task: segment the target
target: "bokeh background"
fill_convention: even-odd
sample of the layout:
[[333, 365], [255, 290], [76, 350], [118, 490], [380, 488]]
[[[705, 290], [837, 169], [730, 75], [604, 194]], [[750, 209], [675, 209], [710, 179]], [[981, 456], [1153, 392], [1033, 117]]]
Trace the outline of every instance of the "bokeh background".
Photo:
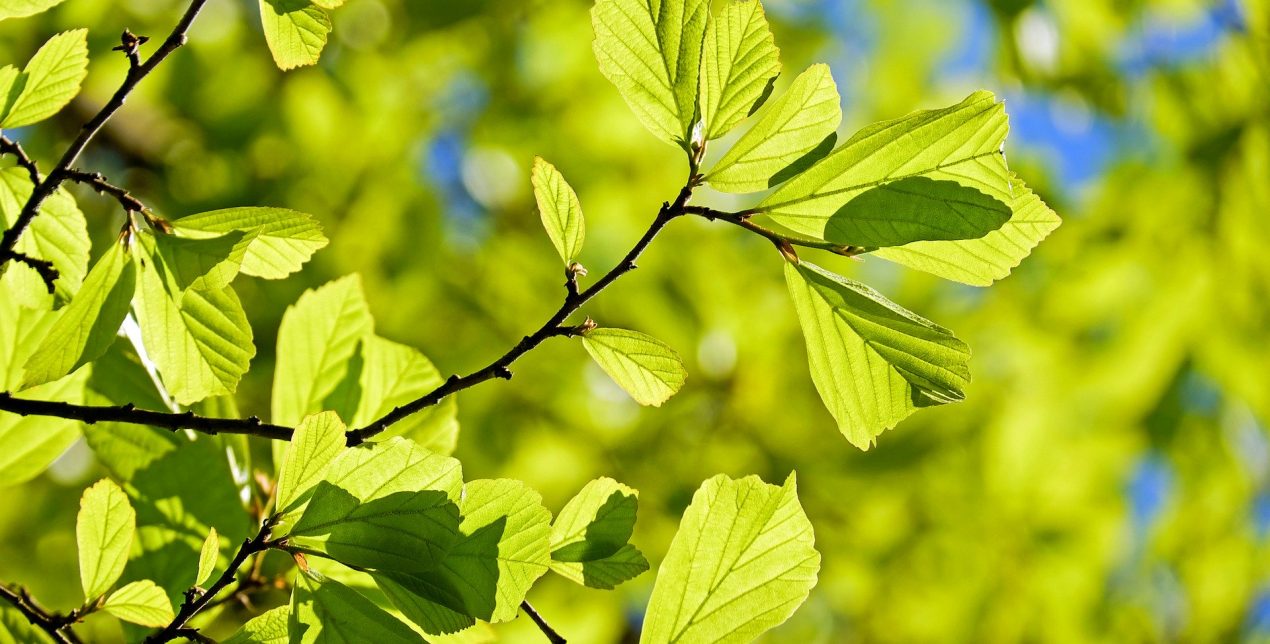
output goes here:
[[[845, 104], [844, 135], [872, 121], [955, 102], [976, 88], [991, 89], [1008, 102], [1011, 164], [1066, 220], [1012, 276], [986, 290], [960, 286], [873, 259], [809, 258], [872, 284], [907, 307], [956, 331], [976, 350], [967, 402], [917, 413], [862, 454], [839, 434], [810, 384], [801, 337], [771, 244], [732, 228], [689, 219], [674, 223], [631, 274], [586, 310], [601, 323], [647, 331], [677, 347], [692, 374], [684, 390], [661, 409], [640, 409], [607, 380], [576, 343], [555, 339], [522, 360], [512, 381], [486, 384], [461, 396], [459, 455], [468, 477], [515, 477], [539, 490], [554, 510], [594, 476], [610, 475], [642, 491], [636, 543], [657, 564], [695, 487], [717, 472], [781, 481], [793, 469], [824, 560], [818, 587], [795, 617], [765, 638], [770, 642], [1270, 641], [1270, 4], [1264, 1], [1097, 0], [766, 0], [788, 79], [813, 61], [832, 64]], [[243, 412], [267, 414], [276, 325], [301, 291], [352, 271], [362, 274], [380, 335], [421, 347], [446, 374], [482, 367], [555, 310], [562, 292], [560, 266], [535, 214], [528, 173], [535, 154], [554, 162], [577, 188], [589, 223], [585, 265], [603, 272], [621, 256], [683, 180], [681, 153], [645, 132], [595, 66], [586, 0], [351, 0], [336, 12], [333, 39], [317, 68], [279, 73], [262, 41], [255, 2], [212, 0], [184, 48], [141, 86], [84, 159], [169, 218], [234, 205], [284, 205], [319, 216], [333, 242], [300, 274], [284, 282], [239, 281], [260, 351], [237, 396]], [[0, 493], [0, 580], [23, 583], [56, 609], [80, 602], [72, 533], [78, 495], [104, 472], [80, 444], [37, 480]], [[109, 50], [124, 27], [156, 37], [167, 32], [184, 5], [176, 0], [68, 0], [45, 17], [0, 22], [0, 61], [21, 62], [55, 31], [87, 25], [93, 59], [84, 94], [57, 120], [13, 133], [46, 165], [117, 86], [126, 64]], [[573, 642], [617, 642], [634, 633], [655, 576], [650, 572], [610, 594], [545, 577], [529, 598]], [[121, 221], [114, 202], [78, 190], [100, 250]], [[522, 620], [495, 629], [505, 641], [537, 641], [532, 624]], [[99, 619], [85, 632], [109, 640], [119, 628]], [[703, 190], [702, 202], [726, 207], [743, 203]]]

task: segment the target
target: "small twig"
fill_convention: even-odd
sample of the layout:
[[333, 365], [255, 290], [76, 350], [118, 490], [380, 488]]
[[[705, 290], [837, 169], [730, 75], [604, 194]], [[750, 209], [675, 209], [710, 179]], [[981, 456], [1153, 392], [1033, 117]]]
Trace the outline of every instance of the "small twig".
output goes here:
[[129, 191], [121, 187], [111, 184], [101, 172], [89, 172], [72, 168], [66, 172], [66, 179], [89, 186], [100, 194], [105, 194], [114, 198], [127, 213], [143, 213], [148, 210], [142, 202], [131, 195]]
[[25, 264], [37, 272], [41, 277], [44, 282], [49, 294], [55, 293], [55, 283], [60, 274], [51, 261], [40, 259], [29, 255], [20, 251], [15, 251], [10, 252], [11, 258], [15, 261]]
[[185, 600], [174, 619], [163, 629], [151, 635], [144, 640], [145, 644], [158, 644], [182, 637], [198, 641], [209, 641], [195, 629], [187, 627], [187, 623], [210, 603], [218, 593], [236, 581], [238, 570], [250, 556], [268, 549], [275, 545], [270, 539], [272, 530], [276, 525], [276, 517], [271, 517], [263, 522], [256, 536], [244, 541], [224, 572], [214, 583], [205, 590], [197, 588], [189, 588], [185, 594]]
[[533, 607], [526, 599], [521, 604], [521, 608], [539, 628], [552, 644], [567, 644], [566, 639], [553, 629], [537, 611]]
[[853, 257], [869, 252], [869, 248], [842, 244], [796, 235], [785, 235], [760, 225], [752, 220], [755, 211], [726, 212], [697, 206], [684, 207], [684, 214], [697, 215], [712, 221], [723, 221], [743, 228], [770, 240], [784, 253], [789, 246], [799, 246], [817, 249], [848, 257]]
[[70, 628], [70, 624], [75, 619], [59, 616], [46, 610], [36, 603], [26, 590], [20, 587], [13, 589], [0, 583], [0, 597], [11, 604], [33, 625], [45, 631], [56, 642], [60, 644], [77, 644], [79, 640]]
[[130, 404], [118, 406], [100, 406], [78, 405], [69, 403], [18, 398], [7, 392], [0, 392], [0, 410], [24, 416], [33, 415], [77, 420], [91, 425], [100, 422], [118, 422], [154, 426], [174, 431], [186, 429], [210, 435], [223, 434], [243, 434], [281, 440], [289, 440], [293, 432], [292, 428], [265, 423], [255, 416], [243, 419], [227, 419], [202, 416], [189, 412], [179, 413], [161, 412], [137, 408]]
[[38, 184], [42, 181], [42, 177], [39, 171], [37, 163], [30, 157], [26, 153], [21, 144], [0, 134], [0, 154], [8, 155], [12, 155], [16, 158], [18, 165], [26, 170], [30, 177], [33, 185]]

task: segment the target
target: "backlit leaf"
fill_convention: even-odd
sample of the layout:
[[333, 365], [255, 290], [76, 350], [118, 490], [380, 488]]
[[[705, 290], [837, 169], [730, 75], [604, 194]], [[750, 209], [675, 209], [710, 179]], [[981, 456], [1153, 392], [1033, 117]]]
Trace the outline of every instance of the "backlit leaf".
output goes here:
[[635, 524], [638, 500], [636, 491], [609, 478], [600, 478], [589, 483], [567, 503], [555, 519], [552, 529], [552, 571], [581, 584], [596, 588], [608, 589], [647, 570], [648, 563], [641, 553], [628, 543]]
[[0, 128], [15, 128], [36, 123], [57, 113], [77, 95], [83, 80], [87, 73], [88, 58], [87, 29], [77, 29], [53, 36], [35, 53], [23, 70], [10, 85], [7, 97], [2, 96], [4, 109], [0, 113]]
[[600, 367], [633, 398], [642, 405], [660, 406], [681, 388], [687, 377], [686, 371], [680, 358], [668, 345], [648, 335], [628, 330], [599, 328], [589, 331], [582, 336], [584, 347]]
[[753, 112], [770, 91], [771, 85], [781, 69], [779, 51], [775, 44], [760, 0], [730, 0], [716, 18], [710, 21], [706, 29], [701, 70], [701, 112], [707, 140], [722, 137]]
[[108, 479], [103, 479], [86, 490], [81, 499], [76, 528], [81, 584], [86, 601], [93, 601], [111, 588], [122, 574], [132, 546], [136, 523], [136, 515], [122, 489]]
[[164, 627], [173, 620], [175, 616], [171, 602], [164, 590], [148, 579], [124, 585], [108, 597], [101, 610], [125, 621], [149, 627]]
[[289, 621], [290, 642], [301, 644], [334, 644], [372, 642], [385, 644], [404, 643], [420, 643], [424, 640], [402, 622], [393, 617], [357, 592], [332, 579], [315, 579], [310, 573], [300, 573], [296, 578], [292, 593]]
[[281, 70], [289, 70], [298, 67], [316, 64], [327, 42], [327, 38], [333, 27], [329, 15], [320, 7], [307, 0], [260, 0], [259, 4], [265, 37], [276, 64]]
[[299, 270], [317, 251], [329, 244], [319, 223], [310, 215], [289, 209], [260, 207], [244, 207], [218, 210], [183, 217], [172, 222], [174, 229], [188, 236], [214, 236], [235, 231], [254, 232], [241, 263], [241, 271], [245, 274], [268, 279], [281, 279]]
[[580, 203], [575, 192], [556, 168], [541, 158], [535, 158], [532, 174], [532, 183], [542, 222], [549, 236], [567, 266], [577, 258], [582, 248], [585, 235], [585, 223]]

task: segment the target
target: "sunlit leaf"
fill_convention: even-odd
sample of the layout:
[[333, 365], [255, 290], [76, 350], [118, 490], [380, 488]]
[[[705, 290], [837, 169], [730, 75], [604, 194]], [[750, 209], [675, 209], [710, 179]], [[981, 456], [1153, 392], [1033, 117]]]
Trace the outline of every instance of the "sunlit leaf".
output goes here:
[[6, 0], [0, 4], [0, 19], [28, 17], [45, 11], [63, 2], [65, 0]]
[[292, 439], [288, 444], [278, 473], [275, 508], [283, 515], [280, 521], [280, 530], [293, 523], [303, 512], [313, 493], [314, 486], [322, 479], [331, 463], [345, 448], [345, 426], [334, 412], [324, 412], [305, 418], [296, 428]]
[[3, 108], [0, 112], [0, 128], [16, 128], [38, 122], [56, 114], [78, 94], [82, 82], [87, 73], [88, 55], [86, 29], [77, 29], [53, 36], [37, 51], [9, 87], [7, 96], [0, 96], [3, 101]]
[[132, 546], [136, 523], [136, 515], [125, 493], [114, 483], [108, 479], [103, 479], [86, 490], [82, 496], [77, 520], [76, 533], [80, 569], [81, 585], [86, 600], [91, 602], [102, 595], [112, 587], [122, 574]]
[[329, 15], [320, 7], [308, 0], [260, 0], [259, 4], [264, 34], [276, 64], [282, 70], [316, 64], [333, 28]]
[[101, 610], [122, 620], [144, 626], [157, 627], [165, 626], [173, 620], [175, 616], [171, 603], [166, 593], [152, 581], [143, 580], [128, 584], [117, 590], [107, 598]]
[[245, 274], [268, 279], [280, 279], [300, 270], [316, 251], [325, 247], [328, 243], [320, 225], [311, 215], [282, 208], [245, 207], [219, 210], [192, 215], [171, 222], [177, 231], [189, 236], [215, 236], [235, 231], [254, 232], [241, 263], [241, 271]]
[[803, 329], [813, 382], [844, 436], [855, 446], [867, 450], [879, 433], [894, 426], [918, 408], [963, 400], [965, 387], [969, 384], [969, 347], [946, 330], [896, 305], [868, 286], [837, 276], [804, 261], [801, 265], [786, 264], [786, 281]]
[[[360, 352], [361, 370], [356, 376], [359, 395], [351, 423], [355, 426], [364, 426], [388, 413], [396, 407], [416, 399], [443, 384], [444, 380], [431, 361], [416, 349], [369, 334], [363, 339]], [[395, 436], [404, 436], [430, 451], [440, 454], [451, 454], [455, 448], [458, 436], [457, 403], [454, 397], [449, 397], [440, 403], [403, 419], [372, 439], [378, 441], [386, 440]]]
[[299, 644], [349, 643], [372, 642], [390, 644], [399, 642], [420, 643], [424, 640], [405, 624], [393, 617], [357, 592], [332, 579], [314, 579], [308, 572], [297, 575], [292, 594], [289, 621], [290, 641]]
[[247, 621], [231, 636], [223, 640], [221, 644], [285, 644], [289, 643], [288, 625], [290, 618], [290, 605], [283, 605], [267, 611]]
[[[59, 189], [47, 198], [41, 208], [39, 216], [34, 219], [15, 247], [19, 252], [52, 262], [59, 275], [55, 285], [58, 302], [68, 301], [77, 293], [88, 270], [91, 246], [85, 218], [71, 195], [64, 189]], [[0, 169], [0, 212], [5, 228], [11, 227], [18, 217], [33, 189], [30, 177], [20, 167]], [[13, 264], [6, 267], [6, 272], [21, 282], [6, 293], [30, 308], [44, 307], [43, 297], [47, 290], [42, 277], [35, 271], [24, 264]]]
[[720, 474], [703, 484], [694, 496], [661, 565], [649, 604], [640, 641], [647, 643], [678, 642], [750, 642], [764, 632], [784, 622], [804, 602], [817, 579], [821, 555], [815, 550], [812, 527], [798, 500], [794, 474], [781, 486], [769, 485], [752, 476], [736, 481]]
[[710, 21], [706, 29], [701, 70], [701, 113], [707, 139], [716, 139], [727, 133], [755, 110], [770, 91], [772, 83], [781, 70], [779, 54], [768, 25], [763, 7], [759, 0], [730, 0], [716, 18]]
[[200, 586], [210, 579], [218, 560], [220, 547], [220, 537], [213, 526], [201, 549], [200, 554], [197, 572], [194, 584]]
[[664, 343], [648, 335], [628, 330], [599, 328], [588, 331], [582, 336], [584, 347], [600, 367], [635, 400], [643, 405], [660, 406], [681, 388], [687, 377], [682, 361], [674, 350]]
[[554, 245], [566, 264], [573, 262], [581, 251], [585, 235], [585, 223], [580, 203], [574, 190], [555, 167], [541, 158], [536, 158], [533, 166], [532, 181], [542, 223]]
[[203, 239], [182, 237], [166, 234], [155, 235], [154, 242], [156, 251], [161, 258], [176, 291], [183, 291], [190, 288], [211, 289], [222, 289], [228, 286], [239, 273], [248, 246], [254, 234], [249, 236], [240, 231], [232, 231], [223, 235]]
[[638, 500], [636, 491], [609, 478], [601, 478], [590, 482], [566, 504], [553, 522], [551, 546], [551, 569], [564, 577], [593, 588], [609, 589], [648, 570], [648, 563], [641, 553], [628, 543], [635, 524]]
[[601, 72], [614, 84], [644, 126], [664, 140], [686, 148], [696, 118], [699, 71], [702, 43], [709, 13], [709, 3], [705, 0], [598, 0], [592, 10], [592, 21], [595, 32], [593, 47]]

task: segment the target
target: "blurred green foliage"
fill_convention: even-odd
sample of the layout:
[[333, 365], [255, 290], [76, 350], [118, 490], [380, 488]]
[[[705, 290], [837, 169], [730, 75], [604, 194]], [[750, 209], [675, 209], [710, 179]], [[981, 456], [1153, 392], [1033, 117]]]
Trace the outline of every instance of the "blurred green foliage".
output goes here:
[[[1008, 278], [987, 291], [959, 286], [875, 259], [813, 258], [950, 327], [975, 350], [967, 402], [918, 413], [864, 454], [845, 442], [813, 390], [777, 256], [766, 241], [696, 219], [676, 221], [629, 276], [588, 310], [606, 324], [644, 330], [678, 348], [691, 374], [682, 392], [659, 409], [641, 409], [604, 377], [575, 342], [551, 341], [519, 363], [512, 382], [488, 384], [461, 395], [459, 451], [467, 478], [511, 477], [525, 481], [555, 510], [592, 477], [610, 476], [640, 490], [641, 512], [633, 541], [657, 565], [697, 484], [717, 473], [782, 481], [793, 468], [824, 559], [820, 581], [807, 604], [768, 641], [1225, 641], [1270, 638], [1270, 117], [1270, 4], [1262, 0], [1212, 4], [1191, 0], [992, 2], [771, 0], [767, 4], [787, 71], [829, 61], [845, 99], [845, 131], [918, 108], [947, 105], [980, 86], [1004, 94], [1015, 124], [1009, 150], [1013, 167], [1065, 218], [1065, 224]], [[589, 218], [584, 264], [602, 270], [615, 263], [683, 180], [681, 153], [648, 135], [595, 67], [586, 0], [351, 0], [335, 14], [331, 44], [317, 67], [279, 73], [259, 32], [255, 2], [212, 1], [183, 49], [146, 81], [91, 148], [83, 165], [104, 172], [168, 218], [234, 205], [274, 205], [314, 213], [333, 241], [303, 272], [285, 281], [240, 280], [238, 288], [253, 325], [258, 354], [236, 397], [243, 413], [267, 415], [275, 331], [284, 309], [304, 290], [353, 271], [362, 274], [379, 335], [422, 348], [445, 374], [483, 366], [556, 309], [563, 276], [534, 208], [529, 176], [535, 154], [551, 160], [575, 187]], [[25, 584], [48, 605], [64, 611], [79, 601], [73, 528], [80, 492], [104, 473], [81, 443], [43, 476], [0, 497], [0, 579]], [[165, 34], [183, 2], [67, 0], [44, 17], [0, 22], [0, 61], [23, 61], [53, 32], [88, 25], [92, 60], [83, 95], [52, 122], [17, 133], [33, 157], [52, 160], [122, 78], [127, 61], [107, 53], [121, 31]], [[546, 578], [529, 597], [559, 630], [585, 642], [621, 641], [637, 626], [654, 578], [648, 573], [608, 595]], [[117, 204], [75, 187], [99, 255], [121, 222]], [[531, 623], [521, 619], [496, 629], [507, 642], [538, 637]], [[94, 640], [120, 637], [114, 621], [93, 616], [83, 631]], [[1167, 39], [1208, 24], [1198, 44]], [[715, 193], [708, 201], [729, 208], [733, 198]]]

